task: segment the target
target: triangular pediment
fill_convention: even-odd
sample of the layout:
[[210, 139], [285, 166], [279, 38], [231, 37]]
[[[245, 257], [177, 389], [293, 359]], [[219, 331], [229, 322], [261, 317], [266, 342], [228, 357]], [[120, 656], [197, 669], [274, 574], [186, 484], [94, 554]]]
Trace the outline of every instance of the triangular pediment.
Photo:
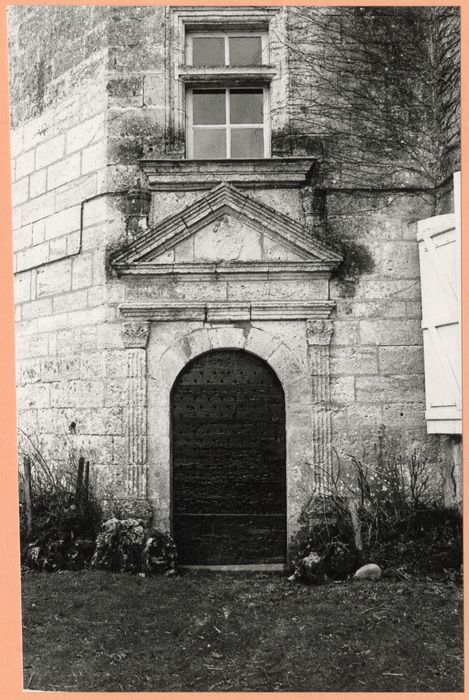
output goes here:
[[155, 273], [167, 271], [169, 266], [188, 267], [196, 271], [198, 266], [223, 265], [235, 270], [237, 266], [284, 265], [306, 266], [310, 269], [331, 269], [341, 263], [340, 255], [312, 237], [298, 222], [242, 193], [232, 185], [222, 184], [182, 211], [165, 219], [113, 257], [112, 264], [118, 271]]

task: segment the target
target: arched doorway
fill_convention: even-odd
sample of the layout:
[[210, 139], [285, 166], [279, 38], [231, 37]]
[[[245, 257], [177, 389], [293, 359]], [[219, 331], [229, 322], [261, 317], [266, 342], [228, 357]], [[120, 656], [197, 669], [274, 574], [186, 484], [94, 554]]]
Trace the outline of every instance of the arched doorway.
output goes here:
[[243, 350], [223, 349], [208, 352], [196, 358], [185, 367], [176, 380], [171, 395], [172, 455], [172, 528], [182, 565], [213, 565], [283, 564], [285, 560], [286, 544], [286, 465], [285, 442], [285, 405], [283, 389], [276, 375], [265, 361]]

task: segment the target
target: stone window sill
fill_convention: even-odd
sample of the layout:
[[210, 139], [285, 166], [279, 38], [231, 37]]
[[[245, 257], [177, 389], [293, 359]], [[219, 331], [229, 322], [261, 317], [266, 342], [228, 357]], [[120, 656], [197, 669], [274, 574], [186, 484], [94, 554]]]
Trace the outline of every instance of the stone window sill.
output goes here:
[[199, 190], [210, 189], [222, 182], [228, 182], [240, 187], [253, 188], [300, 188], [312, 183], [321, 155], [318, 151], [318, 157], [247, 159], [198, 160], [143, 159], [139, 161], [140, 165], [147, 177], [152, 190]]

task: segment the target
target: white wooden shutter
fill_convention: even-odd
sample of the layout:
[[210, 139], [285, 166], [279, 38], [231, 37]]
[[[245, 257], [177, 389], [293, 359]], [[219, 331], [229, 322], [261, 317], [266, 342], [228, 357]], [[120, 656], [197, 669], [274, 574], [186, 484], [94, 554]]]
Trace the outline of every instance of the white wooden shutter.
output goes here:
[[460, 195], [460, 173], [454, 173], [454, 197], [455, 209], [454, 213], [432, 217], [418, 222], [417, 239], [419, 243], [419, 250], [422, 294], [422, 321], [424, 349], [427, 433], [461, 434], [462, 430], [461, 419], [461, 222]]

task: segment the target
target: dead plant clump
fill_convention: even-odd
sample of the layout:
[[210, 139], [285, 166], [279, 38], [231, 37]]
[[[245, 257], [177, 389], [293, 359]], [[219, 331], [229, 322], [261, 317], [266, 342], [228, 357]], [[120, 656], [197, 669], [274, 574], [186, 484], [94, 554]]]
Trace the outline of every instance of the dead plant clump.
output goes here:
[[[294, 578], [319, 582], [329, 579], [344, 579], [352, 575], [358, 566], [367, 562], [379, 563], [385, 575], [398, 578], [418, 573], [450, 573], [457, 578], [460, 574], [462, 559], [462, 516], [458, 508], [444, 506], [442, 491], [435, 482], [434, 467], [425, 455], [419, 455], [415, 449], [407, 455], [402, 455], [382, 425], [378, 433], [373, 455], [367, 460], [350, 455], [346, 469], [336, 454], [336, 466], [332, 474], [324, 475], [325, 486], [323, 495], [311, 498], [301, 516], [302, 528], [298, 539]], [[319, 557], [311, 573], [312, 552]]]
[[38, 571], [79, 570], [91, 567], [118, 572], [153, 574], [175, 574], [177, 562], [176, 548], [170, 536], [150, 527], [144, 527], [144, 520], [126, 517], [116, 508], [116, 512], [109, 511], [109, 503], [105, 519], [100, 501], [96, 497], [90, 478], [90, 462], [77, 455], [66, 435], [65, 440], [67, 459], [57, 464], [51, 465], [39, 446], [39, 441], [21, 432], [20, 441], [20, 453], [23, 459], [23, 469], [20, 475], [20, 531], [22, 563], [27, 567]]

